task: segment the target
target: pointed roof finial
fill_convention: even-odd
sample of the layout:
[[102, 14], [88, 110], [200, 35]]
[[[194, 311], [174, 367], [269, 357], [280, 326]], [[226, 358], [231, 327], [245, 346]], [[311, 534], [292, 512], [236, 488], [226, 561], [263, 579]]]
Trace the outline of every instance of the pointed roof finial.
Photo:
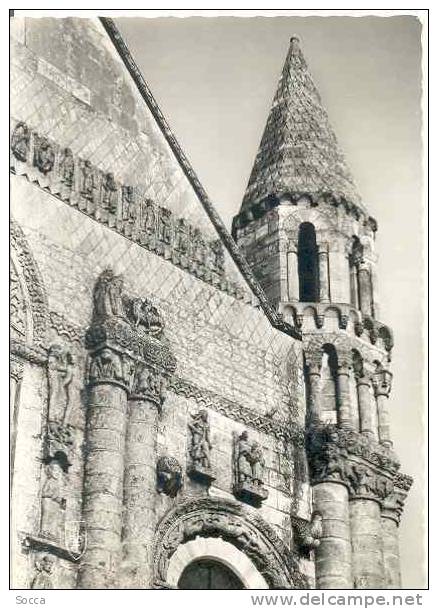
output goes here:
[[299, 194], [316, 194], [328, 193], [336, 197], [342, 197], [357, 205], [361, 206], [361, 199], [329, 121], [318, 91], [311, 76], [302, 52], [298, 36], [293, 35], [290, 40], [290, 46], [252, 171], [242, 204], [242, 210], [270, 195], [282, 193]]

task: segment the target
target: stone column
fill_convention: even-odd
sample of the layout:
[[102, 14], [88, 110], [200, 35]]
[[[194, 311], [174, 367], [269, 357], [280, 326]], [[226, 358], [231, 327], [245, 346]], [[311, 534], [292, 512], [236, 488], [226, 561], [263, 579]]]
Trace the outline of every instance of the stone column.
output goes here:
[[338, 423], [341, 428], [352, 429], [350, 395], [350, 375], [351, 363], [349, 354], [339, 352], [338, 355], [337, 380], [338, 396], [337, 394], [338, 402]]
[[87, 548], [81, 563], [78, 580], [78, 587], [89, 589], [114, 587], [116, 570], [121, 561], [121, 546], [124, 460], [128, 383], [123, 374], [121, 356], [115, 349], [105, 346], [93, 353], [90, 363], [87, 412], [85, 469], [84, 473], [83, 516], [86, 523]]
[[319, 269], [319, 301], [322, 303], [329, 303], [330, 301], [329, 271], [328, 243], [321, 243], [318, 247]]
[[385, 576], [385, 587], [392, 589], [401, 589], [400, 564], [398, 528], [398, 521], [386, 512], [382, 511], [382, 525], [383, 547], [384, 574]]
[[353, 496], [350, 501], [350, 518], [352, 553], [352, 567], [354, 588], [361, 589], [382, 589], [385, 585], [384, 577], [383, 556], [382, 531], [380, 512], [380, 506], [377, 500], [359, 496]]
[[372, 408], [374, 408], [374, 404], [372, 404], [370, 389], [371, 381], [369, 374], [364, 373], [361, 375], [356, 376], [356, 381], [358, 397], [360, 425], [360, 431], [370, 437], [374, 438], [376, 437], [375, 422], [375, 417], [373, 417]]
[[320, 379], [321, 375], [322, 353], [312, 353], [310, 354], [306, 354], [306, 360], [308, 379], [308, 418], [309, 424], [313, 424], [319, 422], [321, 417], [320, 392]]
[[296, 242], [290, 241], [288, 245], [287, 262], [287, 276], [288, 296], [288, 300], [292, 302], [297, 302], [299, 299], [299, 287], [298, 264], [298, 247]]
[[315, 553], [315, 563], [316, 585], [317, 589], [352, 589], [351, 560], [351, 547], [348, 502], [348, 489], [342, 483], [328, 482], [320, 482], [313, 487], [313, 509], [322, 515], [322, 535], [320, 539], [320, 544]]
[[377, 407], [378, 434], [380, 443], [387, 447], [392, 447], [392, 443], [390, 435], [390, 430], [388, 406], [388, 400], [391, 389], [392, 381], [392, 375], [389, 371], [379, 368], [373, 376], [373, 384]]
[[93, 291], [93, 321], [87, 332], [85, 340], [89, 355], [88, 369], [86, 378], [88, 395], [85, 440], [85, 457], [83, 499], [83, 516], [87, 538], [85, 551], [78, 575], [78, 588], [115, 588], [117, 569], [121, 561], [121, 548], [124, 463], [128, 392], [131, 385], [136, 354], [139, 350], [136, 326], [129, 321], [123, 295], [123, 280], [108, 268], [99, 276]]
[[398, 473], [395, 477], [395, 483], [393, 492], [384, 500], [381, 511], [383, 542], [383, 555], [385, 579], [385, 587], [392, 589], [400, 589], [402, 585], [400, 567], [399, 540], [399, 525], [408, 491], [412, 483], [412, 479], [408, 476]]
[[361, 261], [358, 265], [358, 282], [359, 294], [360, 308], [363, 314], [367, 316], [373, 316], [372, 301], [372, 291], [370, 270], [369, 269], [367, 263]]
[[156, 404], [139, 396], [129, 400], [124, 485], [123, 552], [123, 562], [119, 579], [119, 587], [124, 588], [148, 588], [150, 584], [150, 551], [153, 544], [154, 526], [153, 507], [151, 499], [156, 491], [155, 469], [157, 456], [157, 436], [158, 410]]

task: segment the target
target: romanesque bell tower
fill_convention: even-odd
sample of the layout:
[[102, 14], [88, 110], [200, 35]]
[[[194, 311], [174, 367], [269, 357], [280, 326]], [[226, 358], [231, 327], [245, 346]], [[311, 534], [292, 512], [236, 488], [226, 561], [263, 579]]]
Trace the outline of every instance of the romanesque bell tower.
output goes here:
[[321, 543], [315, 554], [316, 585], [320, 588], [400, 588], [398, 529], [404, 501], [413, 480], [399, 472], [399, 462], [393, 450], [389, 426], [391, 381], [390, 362], [393, 343], [391, 330], [379, 320], [375, 246], [376, 222], [368, 213], [356, 188], [296, 38], [292, 38], [286, 60], [240, 210], [233, 223], [233, 235], [271, 302], [286, 319], [302, 331], [307, 408], [307, 448], [314, 510], [323, 516], [323, 530]]

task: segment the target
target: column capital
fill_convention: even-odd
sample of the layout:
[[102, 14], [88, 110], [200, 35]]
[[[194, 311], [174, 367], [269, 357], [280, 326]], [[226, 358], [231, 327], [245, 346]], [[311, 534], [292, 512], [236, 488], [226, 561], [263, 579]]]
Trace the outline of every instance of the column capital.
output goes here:
[[329, 244], [326, 242], [319, 242], [318, 245], [318, 254], [321, 255], [328, 255], [329, 249]]
[[337, 367], [337, 371], [338, 375], [349, 375], [352, 368], [352, 357], [350, 353], [346, 351], [338, 351], [337, 356], [338, 360]]
[[322, 363], [322, 352], [319, 350], [315, 351], [305, 352], [305, 356], [306, 364], [308, 371], [309, 375], [320, 375]]

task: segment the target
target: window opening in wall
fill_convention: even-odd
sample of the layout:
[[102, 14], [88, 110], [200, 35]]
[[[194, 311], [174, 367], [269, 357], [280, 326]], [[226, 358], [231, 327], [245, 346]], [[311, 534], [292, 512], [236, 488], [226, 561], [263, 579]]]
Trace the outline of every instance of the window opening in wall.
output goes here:
[[314, 302], [319, 301], [319, 279], [318, 256], [318, 249], [316, 241], [316, 235], [314, 226], [307, 222], [300, 225], [298, 243], [298, 263], [299, 285], [299, 298], [301, 302]]

